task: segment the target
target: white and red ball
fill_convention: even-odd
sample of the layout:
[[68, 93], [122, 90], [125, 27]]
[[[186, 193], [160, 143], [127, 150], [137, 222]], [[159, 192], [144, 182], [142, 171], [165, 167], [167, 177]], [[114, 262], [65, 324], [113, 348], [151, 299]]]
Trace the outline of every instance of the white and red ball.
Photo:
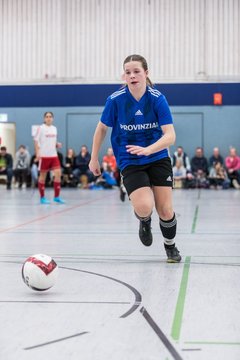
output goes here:
[[58, 267], [56, 263], [50, 256], [43, 254], [37, 254], [31, 256], [24, 261], [22, 268], [22, 277], [25, 284], [30, 288], [37, 291], [44, 291], [50, 289], [56, 282], [58, 274]]

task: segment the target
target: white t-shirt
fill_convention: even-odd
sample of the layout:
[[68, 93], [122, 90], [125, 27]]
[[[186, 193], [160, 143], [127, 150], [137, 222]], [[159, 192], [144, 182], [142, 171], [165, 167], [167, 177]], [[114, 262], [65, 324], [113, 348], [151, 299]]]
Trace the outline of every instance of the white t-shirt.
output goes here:
[[57, 155], [56, 145], [57, 141], [57, 129], [56, 127], [52, 125], [48, 126], [45, 124], [43, 124], [38, 127], [34, 139], [38, 144], [40, 148], [40, 157], [56, 157]]

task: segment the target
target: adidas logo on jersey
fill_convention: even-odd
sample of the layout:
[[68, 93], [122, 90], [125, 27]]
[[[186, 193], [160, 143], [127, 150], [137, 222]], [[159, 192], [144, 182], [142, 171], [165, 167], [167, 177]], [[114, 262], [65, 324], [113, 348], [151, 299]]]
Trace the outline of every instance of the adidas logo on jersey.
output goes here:
[[167, 176], [169, 177], [165, 180], [168, 181], [172, 181], [172, 180], [171, 176]]
[[141, 111], [142, 110], [137, 110], [139, 111], [136, 111], [135, 115], [143, 115]]

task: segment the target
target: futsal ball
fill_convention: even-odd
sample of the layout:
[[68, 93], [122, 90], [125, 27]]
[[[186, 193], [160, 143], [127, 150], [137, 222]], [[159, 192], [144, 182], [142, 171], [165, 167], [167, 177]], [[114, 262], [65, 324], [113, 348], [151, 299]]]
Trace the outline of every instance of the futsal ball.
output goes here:
[[22, 277], [25, 284], [30, 288], [37, 291], [44, 291], [50, 289], [56, 282], [58, 274], [58, 267], [56, 263], [50, 256], [43, 254], [37, 254], [31, 256], [27, 258], [23, 264], [22, 269]]

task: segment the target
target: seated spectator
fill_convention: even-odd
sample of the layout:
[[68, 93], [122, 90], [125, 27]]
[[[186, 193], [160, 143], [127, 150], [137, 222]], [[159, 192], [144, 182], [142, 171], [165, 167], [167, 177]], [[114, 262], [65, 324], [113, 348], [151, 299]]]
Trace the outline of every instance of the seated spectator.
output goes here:
[[230, 185], [230, 181], [227, 175], [227, 173], [223, 165], [219, 162], [215, 162], [213, 166], [211, 167], [209, 175], [209, 180], [210, 188], [219, 189], [228, 189]]
[[194, 178], [192, 174], [189, 157], [188, 156], [184, 151], [183, 147], [182, 146], [178, 146], [177, 149], [177, 151], [175, 151], [172, 159], [173, 167], [176, 165], [177, 160], [180, 160], [182, 164], [182, 165], [186, 170], [186, 178], [184, 183], [184, 187], [189, 188], [194, 188], [195, 186], [195, 184], [193, 180]]
[[204, 155], [202, 147], [197, 147], [195, 152], [195, 156], [192, 158], [191, 163], [191, 167], [192, 171], [195, 181], [195, 187], [200, 188], [207, 188], [208, 186], [208, 182], [207, 178], [208, 174], [208, 162], [205, 156]]
[[113, 153], [113, 150], [110, 146], [107, 150], [106, 156], [105, 154], [103, 157], [103, 163], [104, 163], [109, 166], [110, 170], [113, 172], [115, 172], [117, 170], [117, 166], [116, 159]]
[[21, 145], [16, 153], [15, 157], [14, 170], [15, 182], [15, 186], [19, 188], [26, 187], [27, 184], [30, 167], [30, 155], [28, 151], [24, 145]]
[[100, 185], [101, 186], [105, 189], [111, 189], [112, 187], [117, 185], [117, 182], [111, 167], [108, 163], [104, 162], [102, 164], [102, 171], [101, 175], [97, 178], [96, 183], [96, 185]]
[[107, 152], [103, 157], [103, 163], [106, 163], [109, 167], [113, 173], [116, 180], [119, 186], [120, 178], [120, 173], [118, 169], [116, 159], [113, 153], [113, 150], [110, 146], [107, 150]]
[[181, 188], [185, 187], [186, 175], [187, 174], [186, 169], [183, 165], [181, 160], [178, 158], [176, 161], [175, 166], [173, 166], [173, 174], [174, 184], [174, 188]]
[[217, 147], [216, 146], [213, 150], [213, 154], [212, 155], [209, 159], [209, 166], [211, 170], [211, 167], [214, 167], [215, 164], [219, 162], [222, 166], [224, 163], [223, 157], [220, 154], [219, 148]]
[[30, 168], [32, 184], [33, 187], [37, 187], [38, 186], [38, 182], [39, 172], [38, 170], [39, 162], [36, 157], [36, 155], [33, 155], [30, 162]]
[[237, 154], [237, 152], [236, 148], [230, 148], [229, 155], [230, 156], [227, 156], [225, 160], [225, 164], [227, 171], [228, 176], [231, 182], [231, 184], [234, 188], [239, 189], [240, 189], [240, 158]]
[[94, 176], [92, 172], [90, 171], [88, 166], [91, 158], [91, 156], [86, 145], [82, 145], [79, 155], [76, 156], [76, 161], [75, 165], [76, 167], [73, 171], [73, 177], [76, 184], [81, 183], [83, 188], [88, 188], [88, 183], [93, 181], [94, 180]]
[[11, 189], [11, 185], [13, 173], [13, 159], [11, 154], [7, 153], [7, 148], [4, 146], [3, 145], [0, 149], [0, 172], [1, 176], [2, 174], [7, 176], [7, 189], [9, 190]]
[[178, 150], [174, 152], [173, 159], [173, 168], [176, 164], [176, 161], [179, 160], [181, 161], [182, 165], [186, 170], [186, 172], [191, 172], [191, 168], [189, 158], [185, 152], [184, 151], [182, 146], [178, 146], [177, 149]]
[[64, 171], [63, 169], [64, 184], [65, 184], [69, 186], [73, 186], [75, 185], [73, 181], [73, 170], [75, 169], [76, 165], [75, 166], [76, 160], [76, 158], [74, 150], [71, 148], [69, 148], [66, 155], [65, 160]]

